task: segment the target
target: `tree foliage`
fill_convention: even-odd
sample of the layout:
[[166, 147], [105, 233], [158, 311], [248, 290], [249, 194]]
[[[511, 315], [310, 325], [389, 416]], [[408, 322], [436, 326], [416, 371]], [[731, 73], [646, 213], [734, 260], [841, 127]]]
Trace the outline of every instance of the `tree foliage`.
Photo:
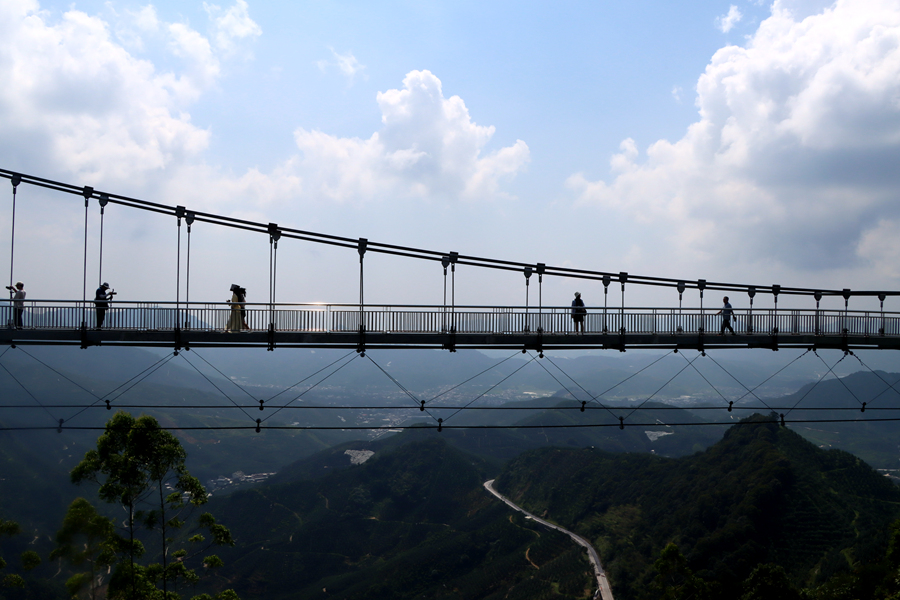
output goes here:
[[[28, 550], [24, 552], [20, 555], [21, 567], [23, 571], [28, 571], [38, 566], [41, 562], [40, 556], [36, 552]], [[0, 580], [0, 587], [20, 588], [25, 587], [25, 581], [23, 577], [16, 573], [5, 573]], [[21, 533], [21, 529], [18, 523], [10, 520], [4, 520], [0, 519], [0, 536], [12, 536]], [[4, 569], [8, 566], [6, 560], [0, 555], [0, 570]]]
[[[114, 415], [97, 441], [96, 449], [89, 450], [70, 475], [75, 484], [91, 480], [99, 485], [98, 495], [106, 502], [121, 505], [126, 511], [124, 535], [114, 532], [106, 538], [104, 549], [97, 554], [98, 559], [115, 561], [115, 568], [109, 582], [108, 599], [158, 598], [168, 600], [179, 597], [178, 587], [185, 584], [192, 585], [199, 580], [198, 567], [206, 571], [222, 564], [216, 556], [202, 556], [213, 545], [235, 545], [230, 532], [209, 513], [196, 515], [194, 509], [207, 503], [208, 495], [198, 479], [190, 474], [185, 463], [187, 455], [177, 438], [161, 428], [154, 418], [146, 415], [136, 418], [121, 410]], [[139, 563], [146, 551], [145, 541], [158, 551], [159, 562]], [[155, 536], [143, 539], [142, 532], [155, 532]]]
[[111, 565], [115, 562], [116, 540], [115, 526], [111, 520], [99, 514], [91, 503], [83, 498], [77, 498], [71, 504], [64, 519], [63, 525], [56, 535], [56, 548], [50, 553], [50, 559], [65, 559], [73, 566], [79, 569], [87, 567], [86, 571], [77, 572], [66, 581], [67, 592], [74, 598], [84, 594], [92, 600], [98, 599], [98, 592], [103, 582], [102, 567]]

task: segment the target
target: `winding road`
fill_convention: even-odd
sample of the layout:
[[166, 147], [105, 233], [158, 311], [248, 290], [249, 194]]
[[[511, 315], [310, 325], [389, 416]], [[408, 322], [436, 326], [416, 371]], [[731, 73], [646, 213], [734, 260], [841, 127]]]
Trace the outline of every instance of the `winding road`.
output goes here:
[[589, 559], [593, 567], [598, 586], [598, 589], [594, 596], [594, 600], [613, 600], [613, 596], [605, 573], [600, 562], [599, 555], [591, 544], [584, 538], [568, 530], [549, 522], [526, 511], [502, 495], [493, 488], [494, 479], [483, 483], [486, 490], [515, 510], [525, 514], [529, 518], [549, 528], [563, 533], [569, 536], [578, 544], [587, 550]]

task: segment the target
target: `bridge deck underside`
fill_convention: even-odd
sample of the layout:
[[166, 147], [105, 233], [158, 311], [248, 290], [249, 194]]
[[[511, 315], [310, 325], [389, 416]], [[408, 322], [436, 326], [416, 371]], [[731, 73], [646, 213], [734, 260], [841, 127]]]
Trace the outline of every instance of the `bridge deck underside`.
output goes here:
[[28, 345], [131, 346], [171, 348], [208, 347], [233, 348], [237, 347], [292, 348], [361, 348], [514, 349], [532, 350], [595, 349], [624, 350], [629, 349], [650, 349], [783, 348], [828, 348], [849, 350], [864, 349], [900, 349], [900, 337], [873, 335], [832, 335], [755, 333], [731, 335], [684, 333], [670, 334], [666, 333], [548, 334], [524, 333], [497, 334], [459, 333], [366, 333], [265, 331], [221, 332], [182, 330], [139, 331], [127, 330], [7, 330], [0, 330], [0, 343]]

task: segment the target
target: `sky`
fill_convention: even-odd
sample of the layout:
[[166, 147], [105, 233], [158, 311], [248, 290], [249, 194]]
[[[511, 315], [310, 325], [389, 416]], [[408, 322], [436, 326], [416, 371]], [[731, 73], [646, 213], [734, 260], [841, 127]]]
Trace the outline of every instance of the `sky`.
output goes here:
[[[165, 204], [346, 237], [505, 260], [670, 278], [836, 289], [899, 290], [900, 279], [900, 1], [873, 0], [738, 2], [424, 2], [253, 1], [187, 2], [0, 0], [0, 168]], [[185, 230], [179, 259], [174, 218], [112, 206], [105, 208], [102, 269], [99, 257], [100, 208], [92, 201], [88, 219], [87, 297], [101, 280], [108, 280], [123, 300], [175, 300], [176, 286], [193, 301], [225, 301], [232, 282], [247, 287], [249, 301], [268, 301], [269, 245], [267, 236], [196, 224], [192, 227], [189, 290], [186, 286]], [[17, 194], [12, 281], [23, 280], [30, 298], [80, 299], [84, 291], [84, 205], [80, 198], [21, 185]], [[276, 299], [280, 301], [351, 303], [359, 298], [359, 260], [356, 252], [285, 239], [278, 246]], [[439, 264], [369, 254], [365, 258], [365, 301], [380, 304], [441, 304], [444, 279]], [[460, 267], [456, 274], [457, 304], [523, 305], [526, 293], [523, 275]], [[540, 288], [543, 305], [568, 305], [579, 290], [589, 306], [604, 303], [601, 283], [548, 277]], [[0, 190], [0, 273], [11, 263], [12, 186]], [[676, 291], [629, 287], [625, 301], [630, 306], [677, 305]], [[877, 300], [852, 299], [851, 308], [877, 309]], [[609, 305], [622, 302], [619, 288], [610, 287]], [[688, 291], [684, 306], [698, 305], [697, 293]], [[900, 310], [900, 299], [887, 299], [885, 309]]]

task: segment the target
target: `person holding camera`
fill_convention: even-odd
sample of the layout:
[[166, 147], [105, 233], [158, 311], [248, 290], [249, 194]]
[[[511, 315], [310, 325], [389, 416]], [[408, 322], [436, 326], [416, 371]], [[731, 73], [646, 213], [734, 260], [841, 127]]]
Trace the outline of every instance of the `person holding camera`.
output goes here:
[[96, 309], [97, 330], [102, 328], [106, 313], [109, 307], [109, 302], [116, 293], [114, 290], [111, 290], [109, 284], [105, 282], [96, 290], [94, 302]]
[[10, 297], [13, 304], [14, 326], [18, 329], [23, 329], [24, 300], [26, 296], [23, 282], [18, 282], [13, 286], [5, 286], [10, 292]]

